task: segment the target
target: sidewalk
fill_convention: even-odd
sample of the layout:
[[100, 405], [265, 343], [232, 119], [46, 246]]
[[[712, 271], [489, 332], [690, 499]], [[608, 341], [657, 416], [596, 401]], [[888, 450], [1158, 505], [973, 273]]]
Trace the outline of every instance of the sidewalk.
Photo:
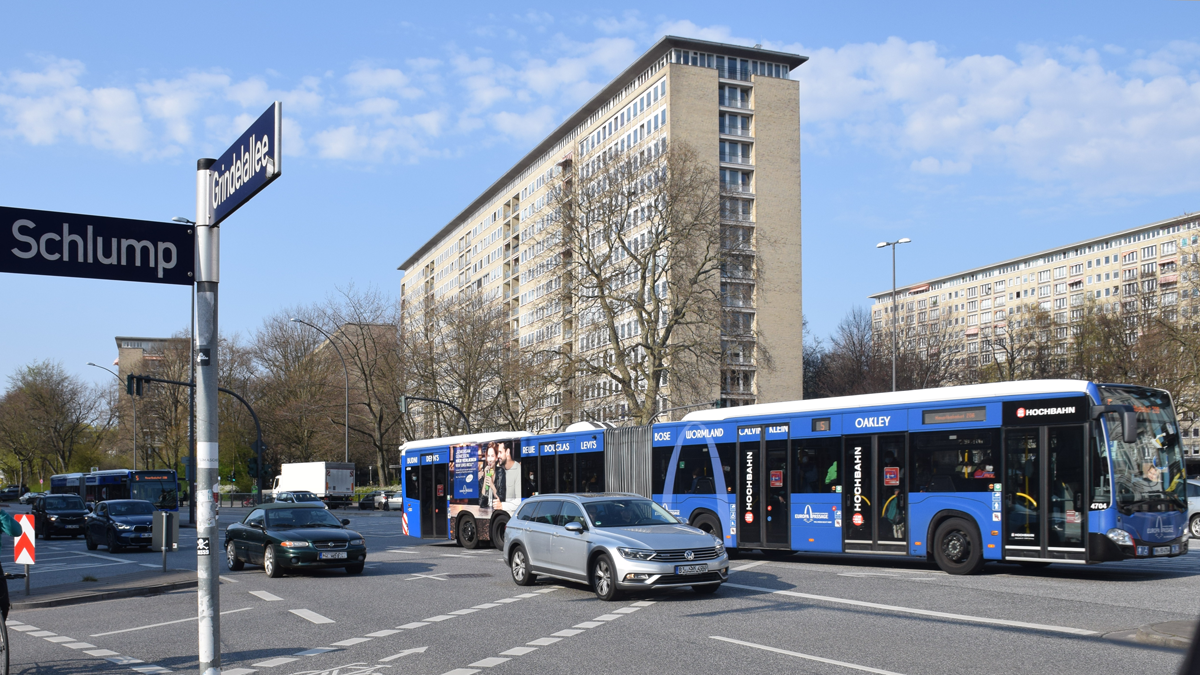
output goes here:
[[1171, 648], [1185, 650], [1190, 647], [1198, 622], [1194, 620], [1179, 620], [1148, 625], [1138, 628], [1133, 638], [1137, 642]]
[[197, 587], [197, 574], [195, 570], [170, 570], [166, 572], [149, 570], [108, 577], [94, 582], [76, 582], [34, 589], [26, 597], [23, 587], [10, 588], [11, 607], [13, 611], [87, 603], [120, 598], [154, 595], [170, 591]]

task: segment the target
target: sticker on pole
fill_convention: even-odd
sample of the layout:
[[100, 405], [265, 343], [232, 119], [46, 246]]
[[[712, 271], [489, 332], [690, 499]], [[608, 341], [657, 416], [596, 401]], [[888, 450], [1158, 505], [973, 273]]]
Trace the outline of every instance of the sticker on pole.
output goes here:
[[210, 556], [210, 539], [207, 537], [197, 537], [197, 556]]
[[22, 533], [16, 540], [14, 544], [14, 556], [16, 564], [27, 565], [35, 564], [35, 540], [34, 517], [30, 514], [16, 514], [15, 519], [22, 525]]

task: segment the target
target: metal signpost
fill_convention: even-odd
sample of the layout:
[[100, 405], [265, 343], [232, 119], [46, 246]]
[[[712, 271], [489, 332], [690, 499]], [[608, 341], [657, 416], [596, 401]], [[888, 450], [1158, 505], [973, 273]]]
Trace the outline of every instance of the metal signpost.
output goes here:
[[196, 332], [195, 336], [196, 370], [196, 461], [199, 672], [203, 675], [220, 675], [220, 650], [218, 555], [213, 555], [213, 544], [219, 542], [213, 489], [218, 483], [218, 329], [219, 223], [281, 174], [281, 102], [274, 102], [219, 159], [200, 159], [197, 164], [196, 243]]

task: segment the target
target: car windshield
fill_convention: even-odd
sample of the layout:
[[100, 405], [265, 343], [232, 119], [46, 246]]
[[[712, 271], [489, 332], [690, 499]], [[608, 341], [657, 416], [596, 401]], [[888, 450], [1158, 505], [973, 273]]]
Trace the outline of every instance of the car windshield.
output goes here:
[[153, 506], [149, 503], [145, 502], [132, 501], [130, 502], [114, 502], [109, 505], [110, 515], [117, 516], [152, 515], [154, 510]]
[[331, 514], [324, 509], [314, 508], [298, 508], [294, 509], [273, 509], [267, 511], [267, 527], [278, 529], [289, 529], [309, 527], [341, 527], [341, 523]]
[[296, 502], [317, 502], [321, 501], [315, 494], [307, 492], [297, 492], [292, 494]]
[[594, 526], [598, 528], [610, 528], [634, 526], [678, 524], [678, 520], [659, 505], [649, 500], [633, 498], [586, 502], [583, 506]]
[[63, 496], [61, 497], [53, 497], [45, 499], [45, 508], [48, 510], [62, 510], [75, 509], [84, 510], [84, 504], [81, 498], [73, 496]]
[[1145, 388], [1123, 387], [1100, 387], [1104, 404], [1132, 405], [1138, 414], [1138, 438], [1134, 444], [1124, 444], [1120, 415], [1105, 414], [1108, 436], [1108, 453], [1112, 459], [1114, 484], [1118, 510], [1127, 514], [1137, 511], [1156, 511], [1165, 506], [1171, 509], [1186, 510], [1185, 473], [1180, 442], [1180, 435], [1170, 397], [1166, 392]]

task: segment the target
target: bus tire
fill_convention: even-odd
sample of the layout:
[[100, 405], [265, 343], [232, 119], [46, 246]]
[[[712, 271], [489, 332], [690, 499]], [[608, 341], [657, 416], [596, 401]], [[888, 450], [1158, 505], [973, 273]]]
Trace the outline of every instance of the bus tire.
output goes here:
[[949, 574], [960, 575], [976, 574], [982, 570], [984, 563], [981, 538], [977, 528], [971, 523], [961, 518], [950, 518], [941, 523], [937, 528], [934, 539], [934, 556], [938, 567]]
[[716, 517], [708, 513], [702, 513], [693, 519], [691, 525], [710, 534], [719, 536], [722, 530], [721, 526]]
[[463, 515], [459, 520], [456, 529], [456, 533], [458, 542], [461, 547], [468, 550], [472, 550], [477, 548], [479, 544], [479, 540], [477, 526], [474, 516], [468, 513]]
[[520, 586], [528, 586], [533, 585], [536, 581], [536, 575], [532, 573], [528, 556], [524, 548], [518, 544], [513, 549], [510, 559], [510, 571], [514, 582]]
[[495, 548], [499, 550], [503, 550], [507, 524], [510, 519], [508, 515], [502, 513], [494, 516], [490, 524], [489, 530], [491, 535], [490, 540]]

